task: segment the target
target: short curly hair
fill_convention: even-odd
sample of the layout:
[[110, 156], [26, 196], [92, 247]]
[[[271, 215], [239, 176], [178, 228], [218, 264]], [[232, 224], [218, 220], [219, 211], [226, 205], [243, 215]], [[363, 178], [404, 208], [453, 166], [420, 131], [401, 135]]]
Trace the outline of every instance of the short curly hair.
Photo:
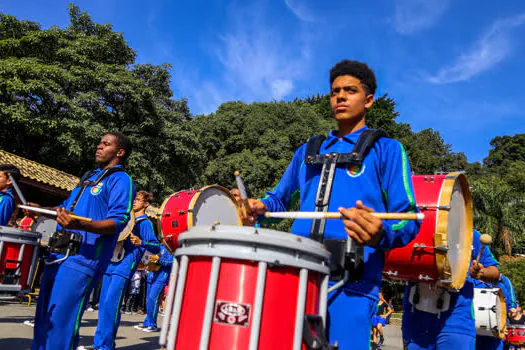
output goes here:
[[343, 60], [334, 65], [330, 71], [330, 86], [338, 76], [349, 75], [354, 77], [360, 80], [368, 95], [369, 94], [375, 94], [377, 88], [377, 84], [375, 75], [373, 71], [369, 68], [367, 64], [358, 61], [348, 60]]

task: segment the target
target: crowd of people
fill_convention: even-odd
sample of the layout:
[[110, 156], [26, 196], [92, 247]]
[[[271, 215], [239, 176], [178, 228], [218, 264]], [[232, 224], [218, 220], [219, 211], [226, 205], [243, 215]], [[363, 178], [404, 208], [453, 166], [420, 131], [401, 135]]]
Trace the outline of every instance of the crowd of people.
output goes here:
[[[310, 219], [294, 221], [290, 233], [321, 240], [328, 246], [337, 246], [350, 239], [360, 247], [363, 259], [351, 263], [332, 261], [331, 287], [343, 280], [343, 286], [329, 293], [326, 332], [328, 344], [338, 343], [339, 349], [369, 349], [371, 335], [374, 346], [381, 346], [384, 340], [384, 329], [394, 309], [380, 293], [385, 252], [406, 245], [416, 237], [421, 225], [419, 220], [379, 219], [373, 212], [398, 213], [414, 213], [418, 212], [411, 177], [410, 163], [401, 143], [367, 127], [365, 118], [373, 103], [377, 86], [375, 74], [365, 63], [345, 60], [336, 64], [330, 71], [330, 107], [338, 127], [325, 138], [315, 138], [298, 149], [277, 185], [262, 198], [244, 199], [243, 222], [253, 226], [266, 212], [287, 211], [298, 191], [301, 211], [339, 211], [343, 220]], [[145, 191], [136, 191], [134, 182], [123, 168], [133, 149], [129, 138], [117, 131], [103, 135], [94, 156], [98, 167], [81, 178], [80, 184], [56, 210], [57, 232], [50, 241], [41, 279], [34, 324], [33, 350], [56, 349], [114, 349], [122, 311], [131, 312], [145, 306], [146, 314], [144, 321], [134, 327], [143, 332], [158, 332], [157, 318], [161, 302], [160, 298], [169, 282], [173, 255], [159, 240], [144, 210], [153, 202], [153, 195]], [[403, 304], [403, 340], [408, 349], [463, 349], [488, 348], [483, 339], [477, 339], [472, 305], [474, 288], [484, 284], [497, 285], [502, 282], [504, 292], [511, 293], [488, 246], [482, 250], [478, 231], [473, 231], [472, 259], [467, 281], [458, 293], [423, 283], [409, 283], [405, 290]], [[19, 170], [9, 165], [0, 166], [0, 225], [5, 225], [15, 204], [8, 174], [19, 178]], [[84, 310], [98, 309], [98, 322], [93, 344], [79, 345], [79, 328]], [[518, 305], [509, 304], [510, 322], [521, 322], [523, 316]], [[118, 242], [119, 233], [125, 230], [134, 212], [134, 228], [127, 238]], [[337, 272], [352, 270], [351, 278]], [[72, 214], [92, 219], [84, 222]], [[515, 300], [514, 294], [508, 294], [508, 300]]]

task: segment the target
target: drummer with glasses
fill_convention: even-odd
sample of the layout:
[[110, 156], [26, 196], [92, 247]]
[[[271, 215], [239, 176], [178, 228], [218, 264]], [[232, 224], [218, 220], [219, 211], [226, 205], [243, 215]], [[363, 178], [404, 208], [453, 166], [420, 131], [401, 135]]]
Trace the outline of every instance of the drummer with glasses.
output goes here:
[[[403, 315], [402, 326], [403, 340], [408, 350], [426, 349], [431, 350], [475, 350], [476, 332], [473, 307], [474, 279], [490, 283], [497, 281], [500, 274], [498, 261], [493, 256], [488, 246], [483, 249], [479, 262], [475, 260], [481, 248], [480, 235], [479, 231], [473, 230], [473, 240], [472, 259], [469, 274], [463, 286], [458, 293], [437, 287], [430, 288], [423, 284], [411, 283], [406, 287], [403, 302]], [[424, 290], [433, 290], [432, 293], [424, 294]]]

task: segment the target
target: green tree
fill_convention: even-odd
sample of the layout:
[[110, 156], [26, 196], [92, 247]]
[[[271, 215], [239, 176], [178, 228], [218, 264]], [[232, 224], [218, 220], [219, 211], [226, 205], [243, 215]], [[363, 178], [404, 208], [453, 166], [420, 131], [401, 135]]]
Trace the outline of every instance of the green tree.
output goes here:
[[516, 161], [525, 161], [525, 134], [517, 134], [513, 136], [504, 135], [506, 136], [498, 136], [492, 139], [490, 143], [492, 148], [489, 151], [489, 155], [484, 160], [484, 164], [487, 168], [495, 170], [502, 168], [503, 170], [512, 163]]
[[185, 100], [177, 101], [171, 99], [172, 93], [169, 84], [171, 78], [168, 65], [133, 65], [136, 54], [124, 39], [122, 34], [113, 31], [110, 24], [101, 25], [93, 22], [87, 13], [82, 13], [76, 5], [69, 5], [70, 25], [64, 29], [56, 27], [44, 30], [36, 23], [20, 21], [10, 15], [0, 14], [0, 121], [3, 132], [0, 136], [1, 147], [11, 152], [77, 175], [92, 167], [95, 146], [104, 132], [118, 130], [130, 136], [135, 145], [135, 151], [130, 157], [128, 169], [140, 187], [164, 194], [182, 186], [188, 186], [191, 182], [191, 166], [194, 157], [199, 157], [194, 148], [193, 139], [183, 122], [189, 119], [189, 111]]

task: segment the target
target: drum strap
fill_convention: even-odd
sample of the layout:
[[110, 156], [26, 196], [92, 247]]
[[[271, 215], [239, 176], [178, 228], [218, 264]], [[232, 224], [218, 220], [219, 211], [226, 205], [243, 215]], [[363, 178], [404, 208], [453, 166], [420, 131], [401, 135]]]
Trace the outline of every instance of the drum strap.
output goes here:
[[125, 170], [120, 167], [113, 167], [104, 170], [95, 180], [87, 180], [94, 174], [95, 170], [85, 172], [80, 181], [81, 188], [77, 195], [73, 201], [69, 211], [73, 212], [81, 196], [85, 190], [89, 186], [95, 186], [106, 177], [116, 172], [123, 171]]

